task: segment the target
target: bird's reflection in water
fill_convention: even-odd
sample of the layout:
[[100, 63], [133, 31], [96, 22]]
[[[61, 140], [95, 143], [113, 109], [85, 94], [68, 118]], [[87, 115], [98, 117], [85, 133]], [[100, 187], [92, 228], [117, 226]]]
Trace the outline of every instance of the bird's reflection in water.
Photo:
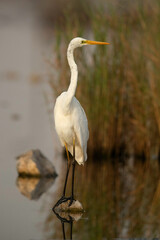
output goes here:
[[[61, 212], [56, 212], [54, 209], [53, 211], [56, 216], [60, 221], [62, 226], [62, 232], [63, 240], [72, 240], [72, 236], [73, 226], [74, 221], [76, 221], [76, 222], [80, 220], [83, 214], [84, 213], [77, 213]], [[69, 236], [67, 238], [66, 234], [65, 227], [66, 224], [69, 224], [70, 226]]]
[[55, 178], [46, 178], [28, 177], [18, 177], [16, 183], [17, 186], [21, 194], [28, 198], [28, 199], [33, 200], [38, 200], [44, 192], [45, 192], [52, 186], [55, 181]]

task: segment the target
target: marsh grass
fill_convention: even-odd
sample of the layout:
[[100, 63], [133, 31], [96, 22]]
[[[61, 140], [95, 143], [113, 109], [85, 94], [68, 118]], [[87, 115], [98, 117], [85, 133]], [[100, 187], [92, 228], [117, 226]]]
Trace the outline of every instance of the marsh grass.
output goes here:
[[79, 73], [79, 80], [76, 95], [86, 112], [89, 123], [90, 136], [88, 144], [88, 150], [89, 154], [99, 157], [106, 156], [119, 156], [132, 155], [147, 158], [154, 154], [158, 155], [160, 147], [160, 61], [160, 33], [159, 29], [160, 23], [160, 0], [154, 0], [152, 1], [134, 1], [134, 3], [125, 5], [125, 8], [115, 1], [108, 1], [106, 9], [105, 5], [92, 8], [88, 6], [82, 10], [88, 14], [89, 21], [84, 24], [74, 14], [67, 12], [64, 14], [66, 20], [60, 28], [59, 24], [56, 29], [56, 42], [54, 48], [54, 53], [55, 57], [53, 73], [50, 74], [50, 84], [56, 96], [67, 89], [69, 84], [70, 73], [66, 57], [66, 52], [69, 41], [74, 37], [81, 36], [90, 39], [111, 42], [110, 46], [85, 47], [82, 49], [77, 49], [75, 53], [75, 58], [78, 65]]

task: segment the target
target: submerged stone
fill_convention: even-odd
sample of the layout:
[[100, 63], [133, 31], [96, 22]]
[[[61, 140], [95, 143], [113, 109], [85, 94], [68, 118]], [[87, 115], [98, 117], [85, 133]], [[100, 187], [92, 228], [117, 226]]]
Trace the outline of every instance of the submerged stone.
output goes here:
[[69, 206], [70, 200], [67, 201], [60, 204], [56, 207], [55, 206], [55, 211], [58, 212], [64, 212], [75, 213], [79, 213], [79, 212], [83, 213], [84, 211], [82, 204], [77, 200], [74, 200], [71, 206]]
[[44, 192], [49, 191], [47, 190], [51, 187], [55, 180], [55, 178], [41, 177], [42, 178], [34, 177], [18, 177], [16, 183], [19, 190], [21, 194], [28, 198], [28, 199], [33, 200], [38, 200]]
[[30, 150], [28, 152], [17, 157], [17, 165], [16, 165], [19, 176], [46, 177], [53, 177], [57, 176], [57, 174], [53, 165], [41, 152], [40, 150]]
[[54, 212], [56, 215], [58, 219], [59, 219], [63, 222], [68, 222], [68, 223], [72, 221], [72, 222], [74, 221], [78, 222], [81, 218], [83, 214], [83, 212], [67, 212], [63, 211], [55, 212], [54, 210]]

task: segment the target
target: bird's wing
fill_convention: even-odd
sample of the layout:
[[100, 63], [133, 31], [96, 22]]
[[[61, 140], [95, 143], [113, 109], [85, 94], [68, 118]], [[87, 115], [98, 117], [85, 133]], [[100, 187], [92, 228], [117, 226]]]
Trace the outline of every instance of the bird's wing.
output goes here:
[[87, 150], [87, 142], [89, 137], [88, 124], [87, 118], [85, 113], [83, 109], [78, 100], [74, 97], [73, 102], [73, 106], [74, 112], [73, 117], [74, 127], [74, 131], [78, 140], [79, 143], [82, 149], [84, 156], [84, 161], [86, 160], [87, 156], [86, 152]]

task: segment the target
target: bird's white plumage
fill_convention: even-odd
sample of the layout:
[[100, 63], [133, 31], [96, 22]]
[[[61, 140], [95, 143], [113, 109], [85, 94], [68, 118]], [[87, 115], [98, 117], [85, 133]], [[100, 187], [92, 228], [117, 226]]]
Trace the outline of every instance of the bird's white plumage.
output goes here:
[[68, 92], [64, 92], [57, 98], [54, 110], [55, 122], [55, 127], [58, 135], [62, 145], [63, 147], [66, 142], [69, 151], [72, 155], [73, 153], [73, 139], [75, 139], [75, 159], [79, 164], [83, 164], [87, 159], [87, 143], [89, 135], [88, 128], [88, 124], [86, 115], [78, 100], [77, 100], [74, 96], [72, 100], [68, 105], [67, 101], [68, 97]]
[[71, 71], [71, 79], [69, 87], [67, 91], [62, 93], [56, 100], [54, 111], [55, 127], [60, 140], [63, 147], [66, 144], [69, 151], [73, 156], [73, 139], [75, 139], [75, 159], [80, 165], [84, 163], [87, 159], [87, 142], [89, 137], [88, 124], [87, 118], [85, 113], [82, 107], [79, 102], [75, 97], [75, 93], [77, 85], [78, 73], [77, 66], [74, 60], [73, 53], [74, 49], [86, 44], [82, 43], [85, 39], [81, 38], [74, 38], [70, 43], [68, 47], [67, 54], [68, 61]]

